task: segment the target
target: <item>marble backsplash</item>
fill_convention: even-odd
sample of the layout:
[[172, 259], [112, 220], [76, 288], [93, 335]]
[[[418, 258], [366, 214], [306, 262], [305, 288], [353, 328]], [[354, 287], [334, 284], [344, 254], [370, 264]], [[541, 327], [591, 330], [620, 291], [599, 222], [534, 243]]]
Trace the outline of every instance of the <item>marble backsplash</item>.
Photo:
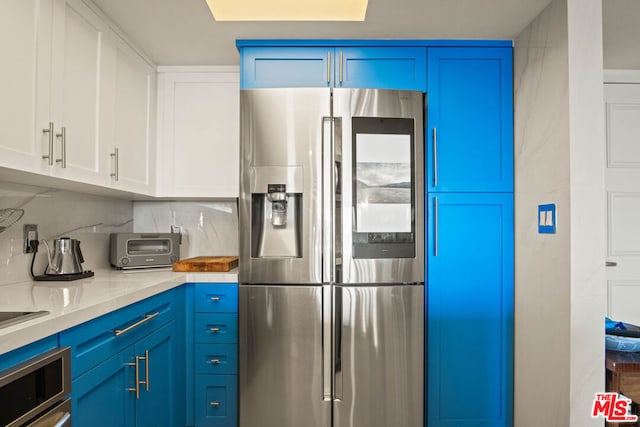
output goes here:
[[133, 231], [133, 206], [131, 201], [12, 183], [0, 181], [0, 209], [21, 209], [25, 212], [20, 219], [3, 231], [0, 222], [0, 285], [22, 282], [30, 280], [29, 271], [32, 255], [23, 253], [23, 224], [38, 224], [40, 249], [36, 256], [34, 268], [35, 274], [42, 274], [47, 264], [46, 250], [41, 240], [65, 236], [80, 240], [82, 252], [85, 259], [84, 268], [90, 270], [109, 268], [108, 255], [109, 233]]
[[227, 200], [205, 201], [133, 201], [134, 221], [133, 228], [135, 232], [170, 232], [172, 226], [182, 228], [182, 242], [180, 255], [182, 259], [197, 256], [211, 256], [238, 255], [238, 218], [237, 203], [235, 199]]

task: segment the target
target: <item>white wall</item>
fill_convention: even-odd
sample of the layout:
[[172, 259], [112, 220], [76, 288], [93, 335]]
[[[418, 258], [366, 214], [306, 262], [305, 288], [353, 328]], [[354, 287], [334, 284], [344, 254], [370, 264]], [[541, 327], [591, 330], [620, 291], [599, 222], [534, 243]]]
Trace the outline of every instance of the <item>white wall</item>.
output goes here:
[[[603, 325], [606, 297], [604, 281], [604, 124], [602, 92], [601, 0], [555, 0], [516, 38], [514, 54], [515, 118], [515, 386], [514, 419], [517, 427], [602, 425], [602, 420], [592, 419], [590, 409], [595, 393], [604, 390], [604, 358]], [[556, 235], [537, 234], [537, 204], [553, 203], [557, 204], [558, 226]]]

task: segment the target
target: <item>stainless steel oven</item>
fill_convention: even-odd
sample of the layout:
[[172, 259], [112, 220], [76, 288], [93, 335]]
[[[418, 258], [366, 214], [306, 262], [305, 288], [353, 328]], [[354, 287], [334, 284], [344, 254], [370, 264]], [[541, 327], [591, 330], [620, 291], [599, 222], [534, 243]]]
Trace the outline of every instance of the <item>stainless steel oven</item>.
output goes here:
[[23, 426], [36, 427], [66, 427], [71, 426], [71, 400], [66, 397], [71, 391], [70, 352], [69, 346], [52, 350], [30, 359], [20, 364], [0, 372], [0, 426], [13, 427]]

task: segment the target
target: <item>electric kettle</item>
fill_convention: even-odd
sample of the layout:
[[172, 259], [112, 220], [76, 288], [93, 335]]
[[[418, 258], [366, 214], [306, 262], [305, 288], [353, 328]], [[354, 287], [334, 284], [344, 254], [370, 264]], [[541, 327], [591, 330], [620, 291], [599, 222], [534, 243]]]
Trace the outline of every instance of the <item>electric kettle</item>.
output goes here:
[[64, 237], [53, 240], [53, 252], [52, 254], [48, 243], [44, 240], [47, 251], [48, 265], [45, 271], [45, 275], [58, 275], [81, 274], [83, 271], [81, 264], [84, 260], [80, 247], [80, 241], [72, 238]]

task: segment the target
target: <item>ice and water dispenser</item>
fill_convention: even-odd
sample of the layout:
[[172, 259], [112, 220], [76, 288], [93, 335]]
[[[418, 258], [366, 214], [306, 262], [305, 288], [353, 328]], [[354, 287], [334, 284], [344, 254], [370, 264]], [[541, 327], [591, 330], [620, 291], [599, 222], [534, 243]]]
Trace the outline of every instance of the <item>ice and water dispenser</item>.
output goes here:
[[298, 258], [302, 257], [302, 222], [303, 170], [301, 166], [275, 166], [273, 167], [253, 167], [251, 171], [251, 214], [252, 218], [251, 233], [251, 258], [266, 258], [281, 257]]

